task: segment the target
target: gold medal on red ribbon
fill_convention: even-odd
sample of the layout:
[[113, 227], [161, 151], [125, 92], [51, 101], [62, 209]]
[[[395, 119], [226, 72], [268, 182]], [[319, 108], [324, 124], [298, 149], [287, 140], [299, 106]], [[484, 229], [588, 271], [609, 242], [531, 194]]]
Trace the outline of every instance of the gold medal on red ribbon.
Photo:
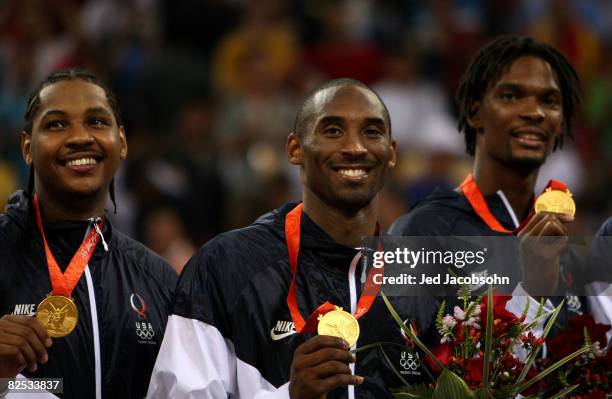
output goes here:
[[529, 221], [535, 213], [546, 212], [559, 213], [574, 216], [576, 208], [572, 195], [565, 183], [557, 180], [551, 179], [542, 193], [534, 202], [534, 206], [529, 215], [516, 229], [512, 230], [506, 229], [495, 217], [490, 210], [484, 197], [477, 185], [471, 172], [460, 185], [462, 191], [474, 210], [487, 225], [491, 229], [498, 232], [507, 233], [518, 233]]
[[100, 227], [102, 222], [97, 220], [98, 227], [92, 227], [67, 267], [63, 273], [53, 255], [46, 239], [44, 232], [38, 197], [35, 193], [33, 200], [37, 224], [42, 237], [52, 287], [52, 291], [40, 303], [37, 308], [36, 317], [48, 332], [50, 336], [56, 338], [65, 336], [71, 333], [78, 323], [78, 310], [74, 301], [71, 297], [71, 293], [78, 282], [90, 259], [100, 238], [96, 232]]
[[63, 337], [71, 333], [78, 323], [78, 311], [73, 299], [59, 295], [49, 295], [37, 307], [36, 317], [48, 332], [49, 336], [54, 338]]
[[535, 213], [546, 212], [558, 213], [571, 216], [575, 216], [576, 208], [571, 192], [567, 189], [565, 191], [549, 188], [547, 188], [537, 199], [535, 205]]
[[344, 339], [351, 348], [357, 341], [360, 333], [359, 323], [353, 315], [345, 311], [340, 307], [336, 307], [336, 309], [319, 316], [319, 322], [317, 328], [317, 333], [320, 335], [325, 335], [338, 337]]
[[[305, 321], [298, 308], [296, 290], [296, 278], [298, 266], [298, 258], [300, 246], [300, 235], [301, 217], [303, 209], [303, 204], [299, 204], [285, 216], [285, 233], [292, 277], [287, 298], [287, 304], [296, 329], [298, 333], [312, 333], [316, 331], [321, 335], [329, 335], [339, 337], [347, 341], [350, 348], [356, 343], [359, 336], [360, 328], [357, 320], [366, 314], [370, 309], [381, 286], [375, 282], [374, 274], [383, 275], [384, 267], [370, 269], [361, 295], [358, 301], [354, 315], [347, 312], [327, 301], [320, 305]], [[375, 235], [380, 236], [380, 228], [377, 223]], [[382, 251], [382, 245], [379, 238], [379, 251]], [[357, 262], [360, 257], [356, 256], [353, 261]]]

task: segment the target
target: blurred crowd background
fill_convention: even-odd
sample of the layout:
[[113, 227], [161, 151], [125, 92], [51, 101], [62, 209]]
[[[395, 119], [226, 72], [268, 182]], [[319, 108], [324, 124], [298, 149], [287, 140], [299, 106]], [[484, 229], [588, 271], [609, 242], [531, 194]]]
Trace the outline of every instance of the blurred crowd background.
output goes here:
[[0, 0], [0, 204], [18, 187], [25, 187], [28, 172], [21, 157], [18, 140], [28, 95], [37, 83], [55, 70], [70, 67], [86, 67], [109, 83], [118, 96], [128, 137], [129, 154], [116, 179], [117, 214], [109, 213], [117, 227], [145, 243], [180, 269], [196, 248], [220, 232], [250, 224], [259, 215], [299, 196], [299, 171], [285, 161], [285, 141], [301, 98], [322, 80], [346, 76], [360, 79], [377, 90], [389, 108], [401, 159], [384, 191], [381, 221], [384, 228], [437, 186], [455, 187], [470, 169], [470, 159], [465, 155], [463, 137], [457, 132], [454, 93], [461, 74], [476, 51], [495, 36], [510, 33], [531, 35], [556, 46], [572, 61], [582, 78], [584, 103], [573, 131], [575, 139], [551, 156], [542, 169], [538, 190], [552, 177], [566, 181], [577, 199], [577, 220], [572, 227], [574, 234], [591, 235], [612, 211], [612, 1], [598, 0], [310, 0]]

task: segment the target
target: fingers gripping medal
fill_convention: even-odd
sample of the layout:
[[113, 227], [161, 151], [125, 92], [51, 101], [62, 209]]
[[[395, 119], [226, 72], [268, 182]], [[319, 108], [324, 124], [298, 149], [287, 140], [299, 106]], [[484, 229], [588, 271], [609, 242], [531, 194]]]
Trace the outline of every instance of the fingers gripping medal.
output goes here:
[[576, 211], [576, 206], [571, 193], [565, 184], [555, 180], [551, 180], [545, 190], [537, 199], [535, 205], [535, 213], [548, 212], [564, 214], [570, 216], [574, 216]]
[[360, 330], [358, 322], [353, 315], [345, 311], [343, 311], [341, 307], [336, 307], [336, 309], [318, 317], [319, 323], [318, 322], [317, 333], [320, 335], [325, 335], [338, 337], [344, 339], [351, 348], [357, 341], [360, 333]]
[[50, 336], [56, 338], [65, 336], [71, 333], [78, 323], [78, 310], [74, 301], [71, 297], [71, 293], [78, 282], [90, 259], [100, 238], [96, 231], [100, 229], [101, 222], [95, 222], [99, 225], [92, 227], [63, 274], [51, 251], [45, 236], [41, 216], [38, 196], [34, 194], [33, 203], [35, 210], [37, 224], [43, 241], [52, 288], [52, 292], [48, 294], [46, 298], [41, 301], [37, 308], [36, 317], [48, 332]]

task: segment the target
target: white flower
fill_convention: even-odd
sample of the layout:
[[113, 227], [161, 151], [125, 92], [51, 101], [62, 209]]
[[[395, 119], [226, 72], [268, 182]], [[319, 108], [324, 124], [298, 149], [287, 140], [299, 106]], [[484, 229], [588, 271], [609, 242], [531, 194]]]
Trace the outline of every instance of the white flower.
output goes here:
[[443, 344], [447, 342], [451, 342], [449, 341], [451, 340], [449, 336], [445, 336], [441, 338], [440, 343]]
[[444, 327], [447, 331], [452, 331], [452, 329], [456, 326], [457, 322], [454, 317], [450, 315], [446, 315], [442, 320], [442, 323]]
[[602, 357], [606, 355], [606, 350], [602, 350], [599, 342], [597, 341], [596, 341], [592, 343], [592, 347], [591, 348], [592, 352], [595, 356], [596, 357]]
[[481, 329], [481, 327], [478, 323], [479, 319], [478, 317], [469, 317], [466, 323], [467, 325], [475, 328], [476, 329]]
[[457, 320], [461, 320], [461, 321], [465, 319], [465, 313], [459, 306], [455, 306], [454, 309], [454, 316]]

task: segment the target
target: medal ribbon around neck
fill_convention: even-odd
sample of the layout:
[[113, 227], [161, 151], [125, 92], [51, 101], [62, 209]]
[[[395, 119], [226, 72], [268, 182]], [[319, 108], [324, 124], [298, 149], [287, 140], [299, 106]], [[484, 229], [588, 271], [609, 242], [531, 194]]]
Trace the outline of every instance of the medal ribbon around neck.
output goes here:
[[[527, 218], [520, 223], [519, 227], [513, 230], [506, 229], [491, 212], [482, 193], [478, 187], [472, 173], [469, 173], [459, 187], [462, 191], [470, 204], [474, 210], [487, 225], [491, 229], [497, 232], [515, 234], [522, 230], [535, 213], [533, 205]], [[548, 189], [567, 192], [568, 188], [566, 184], [558, 180], [551, 179], [543, 191], [544, 192]], [[536, 201], [534, 198], [534, 206]]]
[[[57, 295], [69, 297], [79, 280], [89, 261], [100, 238], [94, 227], [85, 238], [63, 274], [56, 260], [51, 251], [45, 236], [42, 221], [38, 196], [34, 194], [33, 203], [35, 210], [37, 224], [43, 240], [52, 288], [52, 295]], [[100, 229], [103, 223], [101, 220], [97, 225]]]
[[[295, 328], [298, 333], [313, 333], [317, 329], [318, 317], [336, 309], [336, 306], [327, 301], [321, 305], [305, 320], [298, 309], [296, 291], [296, 279], [298, 264], [298, 258], [300, 246], [300, 233], [301, 217], [303, 209], [303, 203], [300, 203], [291, 211], [286, 215], [285, 222], [285, 232], [292, 278], [287, 299], [287, 303]], [[358, 319], [367, 313], [370, 309], [378, 293], [380, 286], [374, 282], [375, 269], [371, 268], [361, 295], [359, 299], [354, 317]], [[376, 273], [384, 274], [384, 267], [376, 269]], [[379, 228], [377, 224], [376, 234], [379, 235]], [[379, 240], [379, 251], [381, 245]]]

